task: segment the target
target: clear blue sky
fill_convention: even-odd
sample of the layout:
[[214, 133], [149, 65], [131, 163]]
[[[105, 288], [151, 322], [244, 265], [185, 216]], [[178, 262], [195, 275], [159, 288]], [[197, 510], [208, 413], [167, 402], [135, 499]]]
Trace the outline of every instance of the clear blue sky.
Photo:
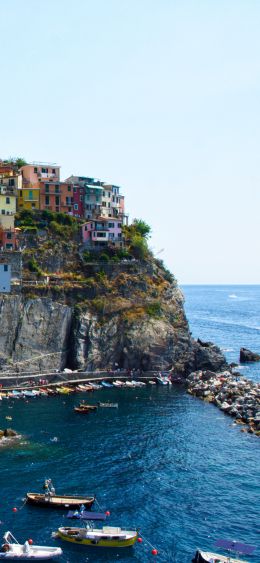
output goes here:
[[28, 160], [53, 161], [61, 165], [63, 179], [71, 173], [94, 176], [121, 185], [131, 217], [143, 218], [153, 227], [151, 245], [181, 283], [260, 283], [259, 245], [260, 185], [260, 116], [259, 112], [260, 84], [260, 2], [255, 0], [39, 0], [0, 0], [1, 82], [0, 157], [22, 155]]

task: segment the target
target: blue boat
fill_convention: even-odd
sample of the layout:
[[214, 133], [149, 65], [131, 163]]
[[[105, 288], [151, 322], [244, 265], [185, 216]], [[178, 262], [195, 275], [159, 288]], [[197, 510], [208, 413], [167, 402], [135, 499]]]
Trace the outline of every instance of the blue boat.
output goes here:
[[[193, 563], [226, 563], [228, 560], [228, 563], [248, 563], [247, 561], [219, 554], [206, 551], [197, 550], [196, 554], [193, 560], [192, 559]], [[216, 546], [221, 548], [230, 552], [232, 551], [236, 554], [251, 555], [256, 548], [253, 546], [246, 544], [230, 540], [226, 540], [218, 539], [215, 544]]]
[[114, 386], [110, 383], [106, 381], [102, 381], [101, 384], [103, 387], [110, 388]]

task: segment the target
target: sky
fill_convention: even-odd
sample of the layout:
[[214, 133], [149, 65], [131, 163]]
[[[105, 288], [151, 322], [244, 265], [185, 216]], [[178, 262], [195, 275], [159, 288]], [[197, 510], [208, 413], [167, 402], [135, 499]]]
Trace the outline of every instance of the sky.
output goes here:
[[60, 165], [63, 180], [71, 174], [91, 176], [120, 185], [130, 218], [143, 218], [152, 228], [151, 247], [182, 284], [255, 284], [260, 284], [259, 250], [260, 184], [260, 122], [259, 105], [260, 83], [260, 0], [36, 0], [0, 0], [0, 55], [1, 78], [0, 157], [22, 156], [28, 161], [54, 162]]

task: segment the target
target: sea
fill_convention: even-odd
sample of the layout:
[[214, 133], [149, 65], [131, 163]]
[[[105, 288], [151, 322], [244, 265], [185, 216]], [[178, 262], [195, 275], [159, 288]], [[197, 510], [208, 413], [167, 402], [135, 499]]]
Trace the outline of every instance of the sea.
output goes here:
[[[258, 547], [248, 560], [252, 563], [260, 562], [259, 533], [259, 460], [260, 440], [256, 436], [243, 433], [233, 420], [213, 406], [187, 394], [181, 386], [147, 386], [141, 389], [103, 389], [90, 394], [74, 394], [38, 399], [2, 401], [0, 405], [1, 427], [11, 426], [21, 434], [21, 441], [11, 447], [5, 444], [0, 450], [0, 532], [10, 531], [22, 542], [31, 537], [35, 544], [58, 545], [64, 549], [60, 562], [137, 563], [190, 563], [197, 548], [221, 552], [213, 546], [218, 538], [245, 542]], [[260, 307], [260, 286], [184, 286], [185, 308], [194, 337], [215, 342], [224, 350], [229, 361], [239, 362], [239, 347], [245, 346], [259, 353]], [[52, 538], [52, 532], [62, 525], [74, 525], [63, 512], [29, 506], [24, 501], [27, 492], [42, 492], [45, 478], [52, 478], [58, 493], [95, 494], [97, 499], [94, 509], [111, 512], [105, 524], [131, 529], [138, 528], [143, 541], [131, 548], [111, 549], [78, 546]], [[73, 408], [83, 398], [94, 405], [99, 400], [118, 402], [118, 409], [102, 408], [86, 416], [75, 414]], [[241, 370], [248, 378], [258, 380], [260, 364], [243, 366]], [[157, 555], [152, 554], [153, 548], [158, 551]]]

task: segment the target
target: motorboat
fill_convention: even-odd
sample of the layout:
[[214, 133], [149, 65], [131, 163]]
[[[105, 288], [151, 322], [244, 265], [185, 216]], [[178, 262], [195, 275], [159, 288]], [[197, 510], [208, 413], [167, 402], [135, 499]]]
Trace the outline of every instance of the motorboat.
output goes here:
[[87, 404], [83, 401], [84, 402], [80, 403], [79, 408], [85, 408], [91, 411], [96, 411], [98, 409], [98, 405], [93, 405]]
[[34, 545], [32, 544], [31, 540], [26, 540], [24, 544], [19, 544], [13, 535], [9, 531], [4, 534], [3, 538], [3, 542], [0, 551], [0, 559], [13, 560], [36, 560], [34, 561], [51, 560], [56, 559], [62, 555], [62, 549], [58, 547], [54, 547]]
[[[198, 549], [193, 559], [193, 563], [248, 563], [247, 561], [240, 559], [235, 558], [225, 555], [220, 554], [207, 551], [203, 551]], [[251, 555], [255, 549], [255, 547], [250, 545], [230, 540], [223, 540], [221, 539], [216, 541], [215, 545], [229, 552], [233, 551], [236, 554]]]
[[112, 388], [113, 386], [113, 384], [106, 381], [102, 381], [101, 384], [103, 387]]
[[74, 407], [74, 412], [82, 414], [88, 414], [94, 411], [92, 411], [86, 407], [82, 407], [80, 406], [78, 407]]
[[106, 403], [102, 402], [100, 402], [98, 403], [99, 407], [110, 408], [118, 408], [118, 403], [104, 402]]
[[91, 508], [95, 500], [95, 496], [71, 495], [57, 495], [53, 486], [51, 479], [46, 479], [44, 485], [45, 493], [27, 493], [26, 498], [27, 502], [34, 505], [44, 507], [54, 508], [59, 509], [74, 509], [79, 508], [83, 506], [86, 508]]
[[112, 547], [116, 548], [123, 547], [131, 547], [137, 540], [138, 534], [136, 530], [124, 530], [118, 527], [104, 526], [101, 528], [95, 528], [89, 524], [85, 527], [61, 527], [54, 533], [56, 537], [66, 541], [87, 546], [98, 547]]

